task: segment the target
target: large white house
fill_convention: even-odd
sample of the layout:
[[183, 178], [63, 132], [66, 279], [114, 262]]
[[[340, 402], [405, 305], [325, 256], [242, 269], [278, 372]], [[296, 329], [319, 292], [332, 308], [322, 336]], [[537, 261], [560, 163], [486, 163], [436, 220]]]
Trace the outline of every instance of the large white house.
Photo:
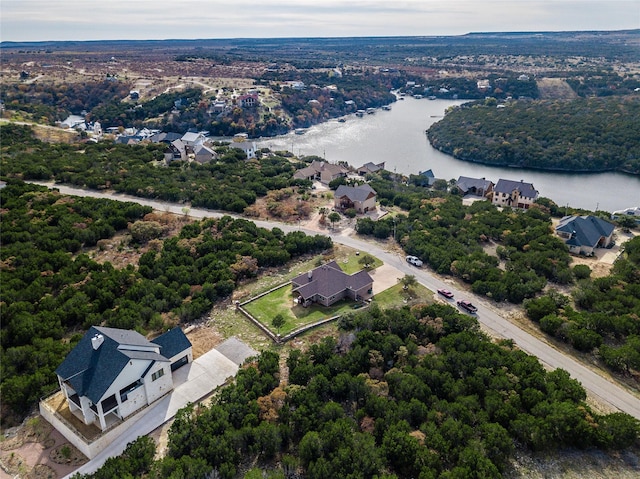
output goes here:
[[191, 344], [180, 328], [175, 328], [150, 341], [135, 331], [93, 326], [85, 335], [56, 370], [60, 386], [67, 400], [70, 411], [87, 425], [94, 424], [103, 430], [124, 419], [173, 390], [172, 372], [193, 360]]

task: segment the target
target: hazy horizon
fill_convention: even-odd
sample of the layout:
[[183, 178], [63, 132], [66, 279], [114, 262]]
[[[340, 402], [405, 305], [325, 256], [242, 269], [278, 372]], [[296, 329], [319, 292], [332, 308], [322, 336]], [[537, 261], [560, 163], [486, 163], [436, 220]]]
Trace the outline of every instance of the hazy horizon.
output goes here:
[[469, 0], [405, 0], [392, 2], [379, 0], [327, 0], [320, 3], [316, 0], [221, 0], [214, 2], [202, 0], [151, 0], [96, 2], [69, 0], [46, 1], [42, 0], [2, 0], [0, 7], [0, 42], [136, 40], [274, 38], [434, 36], [452, 36], [473, 33], [603, 31], [631, 30], [640, 28], [640, 0], [524, 0], [520, 1], [488, 0], [481, 2]]

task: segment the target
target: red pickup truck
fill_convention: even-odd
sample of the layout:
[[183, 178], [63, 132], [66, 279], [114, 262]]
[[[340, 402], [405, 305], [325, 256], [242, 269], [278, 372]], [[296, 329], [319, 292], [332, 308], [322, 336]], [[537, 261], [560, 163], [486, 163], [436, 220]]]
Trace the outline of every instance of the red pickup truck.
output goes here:
[[470, 301], [466, 300], [461, 300], [457, 301], [458, 306], [462, 308], [468, 312], [474, 315], [477, 311], [477, 307], [473, 305]]

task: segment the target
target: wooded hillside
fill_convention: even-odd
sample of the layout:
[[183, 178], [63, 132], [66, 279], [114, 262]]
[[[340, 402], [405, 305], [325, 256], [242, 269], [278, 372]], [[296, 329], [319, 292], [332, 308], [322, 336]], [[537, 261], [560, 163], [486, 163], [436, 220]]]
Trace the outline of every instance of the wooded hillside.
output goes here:
[[503, 166], [565, 171], [619, 171], [639, 175], [640, 171], [640, 137], [638, 133], [638, 119], [640, 115], [640, 96], [578, 99], [565, 101], [519, 101], [500, 104], [491, 99], [465, 104], [450, 110], [442, 120], [432, 125], [427, 132], [429, 140], [434, 147], [461, 160]]

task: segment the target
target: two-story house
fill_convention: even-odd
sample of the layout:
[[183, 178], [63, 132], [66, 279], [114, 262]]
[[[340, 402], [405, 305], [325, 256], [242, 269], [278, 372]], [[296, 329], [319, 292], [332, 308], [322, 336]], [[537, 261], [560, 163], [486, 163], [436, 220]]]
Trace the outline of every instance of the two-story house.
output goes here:
[[518, 181], [499, 179], [493, 190], [492, 203], [497, 206], [523, 209], [527, 209], [535, 202], [538, 197], [538, 192], [531, 183], [527, 183], [522, 180]]
[[376, 209], [377, 192], [372, 187], [367, 184], [363, 184], [355, 187], [344, 185], [340, 185], [335, 192], [334, 197], [334, 205], [336, 209], [344, 210], [352, 208], [356, 210], [357, 213], [365, 213]]
[[94, 424], [104, 431], [111, 425], [124, 419], [173, 390], [172, 371], [192, 361], [192, 346], [180, 328], [175, 328], [150, 341], [136, 331], [93, 326], [85, 335], [56, 370], [60, 386], [67, 400], [70, 411], [87, 425]]

